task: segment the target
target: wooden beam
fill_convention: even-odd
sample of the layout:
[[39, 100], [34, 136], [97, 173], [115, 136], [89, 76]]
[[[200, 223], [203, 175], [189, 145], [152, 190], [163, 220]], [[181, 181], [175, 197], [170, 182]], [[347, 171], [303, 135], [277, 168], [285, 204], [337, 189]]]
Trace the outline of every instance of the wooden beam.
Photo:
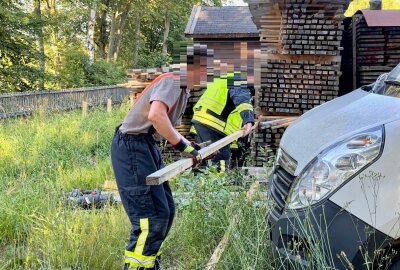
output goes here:
[[270, 121], [262, 122], [260, 122], [261, 129], [264, 129], [269, 128], [276, 125], [280, 125], [293, 122], [294, 121], [299, 117], [286, 117], [288, 118], [284, 118]]
[[[158, 185], [164, 182], [169, 180], [180, 173], [189, 168], [194, 164], [191, 158], [186, 158], [181, 160], [180, 160], [169, 165], [155, 172], [148, 176], [147, 175], [146, 181], [147, 185]], [[236, 132], [198, 151], [202, 158], [205, 158], [227, 145], [236, 140], [244, 135], [244, 130], [240, 130]]]

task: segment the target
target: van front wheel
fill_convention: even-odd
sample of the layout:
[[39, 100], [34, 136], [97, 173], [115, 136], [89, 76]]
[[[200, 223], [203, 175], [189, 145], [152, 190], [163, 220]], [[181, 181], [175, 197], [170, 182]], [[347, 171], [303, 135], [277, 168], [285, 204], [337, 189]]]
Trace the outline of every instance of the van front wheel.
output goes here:
[[393, 258], [392, 262], [388, 269], [389, 270], [400, 270], [400, 256], [395, 256], [397, 257]]

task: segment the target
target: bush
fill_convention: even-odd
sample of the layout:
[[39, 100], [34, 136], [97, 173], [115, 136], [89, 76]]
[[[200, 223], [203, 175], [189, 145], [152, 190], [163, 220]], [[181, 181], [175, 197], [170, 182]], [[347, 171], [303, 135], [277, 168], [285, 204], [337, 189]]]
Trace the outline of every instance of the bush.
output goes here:
[[114, 63], [106, 61], [102, 59], [96, 59], [92, 67], [88, 66], [89, 60], [85, 49], [79, 46], [74, 46], [72, 47], [68, 47], [64, 52], [60, 76], [58, 77], [60, 88], [71, 88], [100, 85], [111, 85], [124, 82], [127, 78], [123, 69]]
[[63, 53], [62, 58], [62, 64], [60, 70], [60, 74], [58, 78], [55, 79], [59, 81], [60, 88], [72, 88], [85, 86], [87, 82], [86, 77], [86, 68], [88, 60], [88, 56], [84, 50], [81, 46], [70, 46], [72, 47], [67, 47]]
[[170, 55], [168, 54], [166, 55], [160, 52], [152, 52], [148, 54], [144, 53], [140, 53], [139, 55], [138, 64], [138, 68], [151, 68], [160, 67], [171, 63], [172, 59]]
[[124, 82], [128, 79], [125, 72], [122, 68], [118, 66], [113, 63], [108, 62], [102, 59], [96, 59], [93, 66], [90, 68], [88, 68], [87, 80], [88, 84], [93, 85], [111, 85]]

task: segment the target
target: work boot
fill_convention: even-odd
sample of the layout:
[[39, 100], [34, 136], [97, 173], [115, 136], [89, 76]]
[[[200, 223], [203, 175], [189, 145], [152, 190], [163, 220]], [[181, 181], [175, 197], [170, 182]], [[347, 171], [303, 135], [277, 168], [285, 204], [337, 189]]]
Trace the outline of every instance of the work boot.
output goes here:
[[161, 266], [161, 255], [160, 255], [156, 257], [155, 262], [155, 270], [163, 270], [166, 269]]

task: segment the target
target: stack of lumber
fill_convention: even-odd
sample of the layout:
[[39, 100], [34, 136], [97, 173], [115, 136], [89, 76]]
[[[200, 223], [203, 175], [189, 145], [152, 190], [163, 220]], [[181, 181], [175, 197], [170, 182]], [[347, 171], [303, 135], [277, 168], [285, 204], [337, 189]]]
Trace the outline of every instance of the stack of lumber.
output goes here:
[[[226, 68], [235, 69], [235, 71], [241, 71], [241, 75], [245, 78], [247, 78], [247, 83], [249, 87], [254, 87], [254, 50], [259, 49], [260, 45], [258, 41], [256, 42], [237, 42], [231, 41], [218, 42], [214, 41], [214, 42], [207, 41], [206, 43], [208, 49], [213, 49], [214, 55], [214, 59], [217, 59], [217, 62], [226, 64]], [[218, 76], [218, 73], [213, 75]]]
[[[254, 131], [254, 136], [251, 143], [251, 154], [254, 166], [263, 166], [267, 164], [271, 164], [274, 160], [275, 152], [279, 146], [282, 136], [286, 129], [291, 123], [297, 119], [297, 117], [275, 118], [277, 117], [261, 117], [259, 127]], [[263, 121], [272, 121], [270, 120], [276, 121], [276, 123], [269, 125], [262, 125]]]
[[340, 55], [339, 49], [342, 37], [343, 25], [339, 24], [335, 20], [331, 19], [331, 16], [327, 17], [326, 11], [322, 9], [325, 8], [325, 4], [320, 6], [316, 5], [309, 6], [305, 4], [288, 4], [287, 9], [283, 10], [282, 21], [282, 32], [283, 54], [295, 54], [318, 55]]
[[[259, 56], [259, 64], [255, 63], [256, 77], [258, 72], [260, 80], [255, 79], [255, 105], [257, 115], [266, 116], [297, 116], [338, 96], [341, 61], [340, 53], [343, 30], [343, 14], [347, 7], [349, 1], [343, 0], [332, 1], [328, 0], [247, 0], [254, 21], [260, 30], [261, 50], [255, 54]], [[262, 165], [273, 153], [266, 152], [261, 149], [267, 146], [274, 151], [279, 147], [280, 139], [286, 127], [258, 129], [252, 146], [252, 157], [256, 166]]]
[[153, 80], [158, 76], [162, 74], [170, 71], [170, 67], [162, 67], [164, 68], [159, 68], [139, 69], [129, 69], [126, 71], [128, 76], [128, 81], [133, 81], [148, 82]]
[[[184, 137], [190, 141], [195, 141], [195, 135], [191, 133], [190, 133], [192, 114], [193, 116], [192, 108], [189, 104], [183, 116], [180, 124], [179, 124], [175, 127], [177, 131], [183, 135]], [[167, 141], [163, 141], [161, 146], [161, 151], [162, 153], [164, 158], [169, 161], [175, 161], [181, 159], [182, 157], [180, 152], [173, 149], [171, 143], [170, 145]]]
[[363, 15], [364, 14], [357, 14], [350, 25], [350, 33], [354, 33], [353, 41], [355, 42], [356, 50], [357, 83], [357, 87], [372, 83], [376, 80], [379, 75], [391, 71], [400, 61], [400, 27], [369, 27]]
[[330, 61], [300, 60], [288, 59], [280, 59], [272, 54], [265, 65], [261, 65], [261, 88], [257, 91], [258, 109], [262, 114], [281, 115], [298, 115], [336, 97], [339, 90], [340, 60]]

